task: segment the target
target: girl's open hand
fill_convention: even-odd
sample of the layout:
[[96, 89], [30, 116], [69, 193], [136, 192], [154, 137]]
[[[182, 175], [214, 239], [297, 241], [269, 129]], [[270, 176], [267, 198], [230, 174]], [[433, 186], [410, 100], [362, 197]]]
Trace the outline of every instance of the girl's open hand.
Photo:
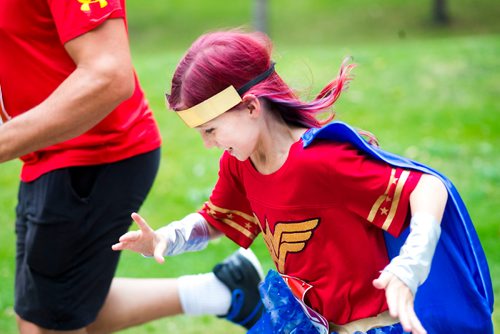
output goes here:
[[425, 334], [427, 333], [417, 316], [414, 310], [414, 297], [410, 289], [401, 280], [391, 273], [386, 272], [382, 272], [380, 276], [372, 282], [374, 286], [379, 289], [385, 289], [387, 302], [390, 314], [393, 317], [398, 317], [403, 328], [407, 332], [411, 332], [414, 334]]
[[164, 259], [163, 255], [166, 248], [166, 239], [154, 231], [140, 215], [133, 212], [131, 216], [140, 229], [135, 231], [130, 231], [124, 234], [119, 238], [119, 242], [111, 246], [114, 251], [129, 250], [140, 253], [146, 256], [153, 256], [158, 263], [163, 263]]

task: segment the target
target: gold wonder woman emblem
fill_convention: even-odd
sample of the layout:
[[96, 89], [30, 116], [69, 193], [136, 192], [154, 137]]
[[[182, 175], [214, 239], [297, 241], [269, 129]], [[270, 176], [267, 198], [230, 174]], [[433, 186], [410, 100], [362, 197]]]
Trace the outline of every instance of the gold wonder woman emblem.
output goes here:
[[83, 12], [89, 12], [90, 10], [90, 4], [93, 3], [99, 3], [101, 9], [107, 6], [108, 4], [109, 3], [105, 0], [77, 0], [78, 2], [82, 4], [80, 8]]
[[312, 236], [312, 231], [319, 225], [319, 219], [315, 219], [299, 222], [277, 222], [274, 228], [274, 235], [270, 230], [268, 222], [266, 218], [266, 223], [265, 230], [262, 234], [266, 244], [280, 273], [284, 273], [285, 264], [285, 260], [288, 253], [294, 253], [302, 251], [305, 247], [307, 242]]

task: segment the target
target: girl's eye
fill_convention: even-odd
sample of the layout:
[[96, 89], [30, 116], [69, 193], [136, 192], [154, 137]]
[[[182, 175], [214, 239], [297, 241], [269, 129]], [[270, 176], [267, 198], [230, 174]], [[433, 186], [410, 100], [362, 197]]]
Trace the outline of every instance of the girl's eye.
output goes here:
[[207, 134], [210, 134], [214, 132], [216, 130], [213, 128], [209, 128], [205, 130], [206, 135]]

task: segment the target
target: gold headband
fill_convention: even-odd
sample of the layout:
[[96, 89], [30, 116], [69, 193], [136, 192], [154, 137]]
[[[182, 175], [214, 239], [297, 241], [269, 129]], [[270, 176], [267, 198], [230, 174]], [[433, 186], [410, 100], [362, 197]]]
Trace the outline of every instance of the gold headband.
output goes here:
[[180, 117], [189, 127], [193, 128], [203, 124], [215, 118], [237, 105], [242, 101], [241, 97], [233, 86], [230, 86], [204, 101], [190, 108], [176, 112]]
[[274, 71], [275, 62], [271, 62], [270, 67], [264, 72], [249, 81], [237, 90], [231, 85], [217, 94], [198, 104], [185, 110], [179, 111], [177, 113], [180, 117], [189, 127], [193, 128], [203, 124], [215, 118], [242, 102], [241, 96], [254, 86], [269, 77]]

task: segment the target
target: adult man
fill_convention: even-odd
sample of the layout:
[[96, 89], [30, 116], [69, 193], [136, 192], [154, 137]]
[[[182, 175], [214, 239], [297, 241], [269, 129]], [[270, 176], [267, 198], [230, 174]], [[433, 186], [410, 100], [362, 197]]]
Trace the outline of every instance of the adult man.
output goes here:
[[[87, 332], [87, 327], [98, 319], [93, 328], [110, 330], [123, 326], [116, 305], [122, 301], [120, 291], [129, 285], [117, 280], [106, 300], [119, 257], [110, 247], [130, 226], [130, 213], [138, 210], [150, 189], [159, 165], [161, 140], [157, 126], [140, 87], [131, 62], [127, 36], [124, 0], [56, 0], [52, 1], [4, 0], [0, 4], [0, 80], [2, 104], [2, 124], [0, 128], [0, 163], [19, 157], [23, 160], [16, 224], [17, 240], [15, 306], [20, 332], [25, 333], [42, 333], [56, 331]], [[158, 314], [148, 314], [127, 326], [156, 317], [182, 312], [177, 295], [178, 284], [175, 280], [165, 288], [168, 308]], [[130, 308], [120, 309], [126, 315]], [[132, 286], [142, 288], [135, 281]], [[153, 305], [149, 299], [144, 302]]]

